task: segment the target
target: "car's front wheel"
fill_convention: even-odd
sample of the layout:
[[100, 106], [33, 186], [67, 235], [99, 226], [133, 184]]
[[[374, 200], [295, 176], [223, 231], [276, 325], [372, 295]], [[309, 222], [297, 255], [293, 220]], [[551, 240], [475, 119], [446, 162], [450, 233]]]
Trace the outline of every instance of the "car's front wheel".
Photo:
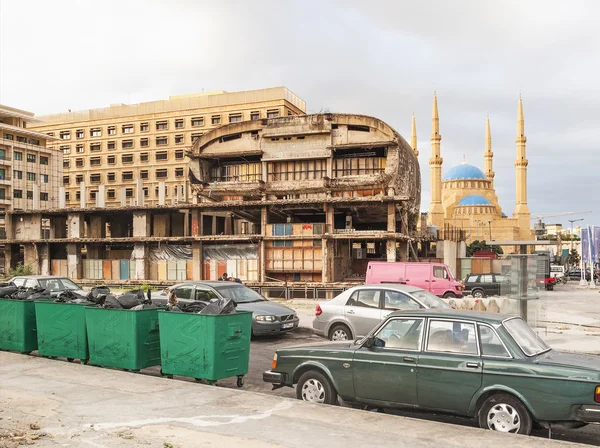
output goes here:
[[446, 292], [443, 296], [443, 298], [449, 299], [450, 298], [455, 298], [458, 296], [455, 293], [451, 292]]
[[352, 333], [347, 325], [341, 324], [335, 324], [331, 329], [329, 333], [329, 339], [332, 341], [337, 341], [352, 340]]
[[472, 296], [476, 298], [482, 298], [486, 297], [486, 296], [485, 292], [481, 289], [474, 289], [472, 292]]
[[310, 370], [301, 375], [296, 386], [297, 398], [306, 402], [324, 404], [338, 404], [337, 393], [328, 378], [321, 373], [315, 370]]
[[533, 423], [531, 415], [522, 402], [513, 396], [508, 394], [498, 393], [487, 398], [480, 408], [478, 415], [480, 428], [503, 432], [528, 435], [531, 433]]

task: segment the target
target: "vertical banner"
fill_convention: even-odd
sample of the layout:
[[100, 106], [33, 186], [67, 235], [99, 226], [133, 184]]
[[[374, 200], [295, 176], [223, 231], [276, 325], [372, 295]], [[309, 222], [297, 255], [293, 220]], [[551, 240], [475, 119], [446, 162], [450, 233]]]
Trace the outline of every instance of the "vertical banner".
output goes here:
[[588, 229], [582, 227], [581, 232], [581, 259], [584, 264], [589, 262], [589, 245], [590, 241], [589, 237], [589, 233]]
[[600, 262], [600, 226], [594, 226], [594, 232], [595, 252], [595, 262]]

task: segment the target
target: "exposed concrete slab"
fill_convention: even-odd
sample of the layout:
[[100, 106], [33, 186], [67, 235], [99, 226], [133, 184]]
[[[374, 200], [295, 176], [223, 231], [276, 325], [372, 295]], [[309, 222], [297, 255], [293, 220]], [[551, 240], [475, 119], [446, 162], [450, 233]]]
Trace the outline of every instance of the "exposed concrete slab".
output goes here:
[[28, 429], [30, 424], [37, 424], [46, 435], [35, 442], [37, 446], [90, 446], [99, 447], [172, 446], [267, 447], [291, 447], [322, 446], [330, 448], [356, 446], [401, 447], [532, 447], [564, 447], [585, 446], [558, 441], [495, 433], [478, 429], [323, 405], [311, 405], [297, 400], [154, 377], [4, 352], [0, 355], [0, 407], [2, 411], [1, 430], [21, 426]]

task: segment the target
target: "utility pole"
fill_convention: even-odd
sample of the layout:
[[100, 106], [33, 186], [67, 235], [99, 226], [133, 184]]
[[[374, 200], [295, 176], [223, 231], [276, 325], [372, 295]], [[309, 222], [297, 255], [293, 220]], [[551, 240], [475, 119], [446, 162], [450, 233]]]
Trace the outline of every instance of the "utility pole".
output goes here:
[[573, 223], [576, 222], [584, 220], [584, 218], [579, 218], [581, 219], [567, 220], [570, 222], [571, 226], [571, 244], [569, 256], [569, 266], [571, 263], [571, 258], [570, 256], [573, 250], [573, 241], [574, 237], [573, 228]]

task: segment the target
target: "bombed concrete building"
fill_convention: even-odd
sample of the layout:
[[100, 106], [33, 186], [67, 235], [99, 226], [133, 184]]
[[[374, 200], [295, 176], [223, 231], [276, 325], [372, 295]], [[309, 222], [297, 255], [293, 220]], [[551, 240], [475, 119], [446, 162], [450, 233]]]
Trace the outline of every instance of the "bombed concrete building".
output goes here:
[[[189, 160], [189, 180], [194, 194], [192, 201], [148, 206], [141, 199], [128, 206], [62, 209], [13, 212], [7, 230], [6, 259], [13, 264], [20, 257], [37, 272], [67, 275], [73, 278], [108, 281], [131, 280], [166, 283], [186, 279], [215, 279], [225, 272], [253, 285], [280, 284], [317, 284], [358, 280], [364, 275], [369, 260], [407, 260], [422, 236], [416, 231], [420, 205], [420, 171], [415, 151], [395, 130], [381, 120], [369, 116], [342, 114], [314, 114], [232, 123], [212, 130], [199, 138], [187, 152]], [[43, 218], [52, 222], [49, 239], [42, 239], [40, 223]], [[144, 196], [140, 188], [136, 188], [137, 196]]]

